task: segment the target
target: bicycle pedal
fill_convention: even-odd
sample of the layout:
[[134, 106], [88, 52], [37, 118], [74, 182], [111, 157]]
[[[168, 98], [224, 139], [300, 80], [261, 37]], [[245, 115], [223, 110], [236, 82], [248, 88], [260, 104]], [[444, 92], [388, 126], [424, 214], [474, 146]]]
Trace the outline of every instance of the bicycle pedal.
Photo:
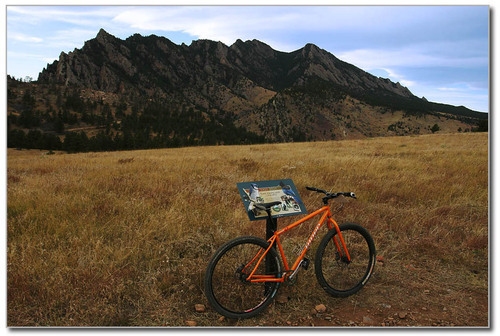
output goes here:
[[307, 270], [309, 266], [310, 262], [311, 261], [307, 258], [303, 258], [301, 265], [305, 270]]

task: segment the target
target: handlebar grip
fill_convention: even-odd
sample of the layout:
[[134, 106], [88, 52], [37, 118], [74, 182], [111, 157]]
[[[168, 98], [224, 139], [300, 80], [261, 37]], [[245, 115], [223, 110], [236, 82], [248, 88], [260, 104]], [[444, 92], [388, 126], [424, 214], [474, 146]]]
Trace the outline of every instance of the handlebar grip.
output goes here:
[[350, 192], [349, 195], [349, 197], [351, 197], [355, 199], [357, 199], [357, 198], [354, 192]]
[[310, 187], [306, 186], [306, 189], [312, 191], [318, 191], [318, 189], [313, 187]]

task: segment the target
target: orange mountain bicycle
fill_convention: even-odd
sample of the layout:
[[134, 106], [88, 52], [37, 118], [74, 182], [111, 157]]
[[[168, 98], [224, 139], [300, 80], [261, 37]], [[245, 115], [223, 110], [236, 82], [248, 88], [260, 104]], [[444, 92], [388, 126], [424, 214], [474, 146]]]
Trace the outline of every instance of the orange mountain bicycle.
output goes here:
[[[315, 258], [315, 271], [318, 282], [325, 291], [335, 297], [346, 297], [358, 292], [366, 283], [374, 271], [376, 252], [374, 241], [366, 229], [357, 224], [349, 223], [338, 225], [332, 217], [328, 201], [340, 196], [356, 198], [355, 194], [351, 192], [332, 193], [312, 187], [305, 188], [325, 195], [322, 199], [324, 205], [316, 211], [274, 233], [267, 241], [258, 237], [246, 236], [231, 240], [218, 249], [208, 264], [205, 277], [205, 293], [210, 304], [219, 313], [229, 318], [250, 318], [260, 313], [271, 303], [277, 292], [281, 283], [293, 281], [301, 267], [307, 269], [309, 262], [305, 255], [318, 231], [326, 221], [329, 230], [318, 246]], [[293, 228], [318, 215], [322, 216], [306, 242], [301, 252], [290, 268], [280, 240], [280, 236]], [[254, 207], [267, 212], [268, 218], [271, 218], [271, 208], [282, 202], [272, 202], [268, 203], [254, 203]], [[283, 265], [283, 269], [280, 260], [280, 255]]]

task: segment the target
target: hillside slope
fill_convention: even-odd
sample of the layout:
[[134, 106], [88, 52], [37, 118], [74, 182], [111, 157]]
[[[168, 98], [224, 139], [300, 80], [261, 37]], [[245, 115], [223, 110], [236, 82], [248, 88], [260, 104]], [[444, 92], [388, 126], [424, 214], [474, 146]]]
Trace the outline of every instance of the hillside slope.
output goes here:
[[[429, 102], [414, 96], [405, 86], [377, 77], [339, 59], [330, 53], [312, 44], [288, 53], [277, 51], [257, 40], [245, 41], [238, 40], [231, 46], [208, 40], [193, 41], [190, 45], [177, 45], [163, 37], [134, 35], [124, 40], [117, 38], [101, 29], [95, 38], [85, 42], [82, 48], [60, 55], [59, 59], [42, 70], [36, 83], [21, 83], [9, 80], [9, 114], [14, 128], [34, 128], [63, 135], [63, 131], [85, 129], [87, 137], [95, 136], [100, 128], [107, 130], [100, 137], [122, 149], [201, 144], [306, 141], [431, 133], [435, 124], [441, 131], [452, 132], [474, 128], [482, 120], [487, 120], [488, 115], [463, 108]], [[126, 137], [135, 138], [133, 147], [122, 145], [130, 142]], [[32, 125], [22, 120], [39, 119]]]

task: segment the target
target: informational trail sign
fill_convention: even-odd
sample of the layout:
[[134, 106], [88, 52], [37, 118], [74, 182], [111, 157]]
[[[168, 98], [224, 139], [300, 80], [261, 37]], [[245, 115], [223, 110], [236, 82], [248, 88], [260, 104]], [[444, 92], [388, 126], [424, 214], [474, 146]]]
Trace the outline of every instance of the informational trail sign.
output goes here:
[[259, 203], [282, 202], [276, 205], [271, 208], [271, 214], [273, 218], [302, 214], [307, 213], [305, 206], [301, 199], [296, 187], [291, 179], [283, 179], [279, 180], [259, 181], [236, 183], [250, 221], [266, 219], [267, 215], [266, 211], [255, 208], [254, 203]]

